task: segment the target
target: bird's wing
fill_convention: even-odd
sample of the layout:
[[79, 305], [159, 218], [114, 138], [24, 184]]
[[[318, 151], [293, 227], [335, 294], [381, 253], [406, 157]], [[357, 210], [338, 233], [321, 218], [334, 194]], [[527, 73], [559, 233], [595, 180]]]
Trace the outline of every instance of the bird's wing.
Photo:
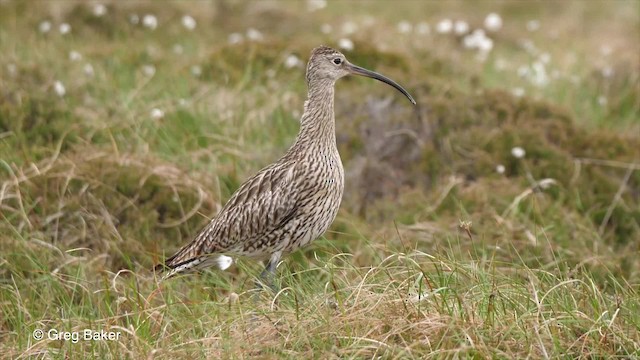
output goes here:
[[193, 241], [185, 246], [165, 262], [164, 266], [174, 270], [167, 275], [198, 269], [210, 265], [212, 261], [205, 261], [205, 257], [211, 254], [220, 253], [241, 248], [247, 250], [251, 249], [251, 242], [262, 241], [284, 224], [296, 214], [299, 194], [296, 182], [299, 169], [295, 160], [277, 162], [263, 169], [240, 186], [220, 212], [208, 225], [203, 228]]

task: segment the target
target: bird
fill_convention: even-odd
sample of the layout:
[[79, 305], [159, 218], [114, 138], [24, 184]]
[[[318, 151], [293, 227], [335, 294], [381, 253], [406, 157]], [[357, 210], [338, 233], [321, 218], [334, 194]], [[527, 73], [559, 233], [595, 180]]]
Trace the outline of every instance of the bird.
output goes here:
[[[395, 88], [416, 105], [416, 101], [402, 86], [385, 76], [350, 63], [341, 52], [323, 45], [312, 49], [306, 70], [308, 93], [300, 123], [299, 131], [293, 144], [279, 160], [267, 166], [245, 181], [235, 192], [215, 217], [199, 231], [193, 240], [154, 268], [155, 272], [163, 275], [161, 280], [215, 266], [223, 270], [232, 264], [232, 257], [244, 257], [268, 261], [260, 276], [272, 289], [277, 265], [283, 256], [308, 244], [322, 235], [334, 221], [341, 203], [344, 187], [344, 168], [337, 148], [336, 137], [334, 103], [335, 82], [346, 75], [358, 75], [378, 80]], [[262, 283], [256, 282], [260, 289]]]

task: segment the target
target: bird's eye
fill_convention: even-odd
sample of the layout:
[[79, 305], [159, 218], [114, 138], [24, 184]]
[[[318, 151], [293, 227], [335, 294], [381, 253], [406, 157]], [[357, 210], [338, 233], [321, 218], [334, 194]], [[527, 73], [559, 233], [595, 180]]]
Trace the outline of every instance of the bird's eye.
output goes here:
[[340, 58], [335, 58], [333, 61], [334, 64], [339, 65], [343, 62], [342, 61]]

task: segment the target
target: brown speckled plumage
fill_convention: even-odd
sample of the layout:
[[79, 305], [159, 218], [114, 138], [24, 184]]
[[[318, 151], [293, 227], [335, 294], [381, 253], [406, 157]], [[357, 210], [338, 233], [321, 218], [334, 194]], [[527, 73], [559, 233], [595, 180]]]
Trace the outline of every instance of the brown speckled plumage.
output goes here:
[[343, 195], [344, 171], [336, 144], [334, 110], [334, 84], [337, 79], [351, 73], [372, 77], [390, 84], [402, 92], [415, 104], [410, 95], [394, 82], [377, 74], [352, 65], [337, 50], [322, 46], [313, 50], [307, 67], [308, 99], [305, 103], [299, 133], [295, 142], [281, 159], [263, 169], [240, 186], [217, 216], [202, 229], [193, 241], [185, 246], [155, 269], [168, 270], [163, 278], [213, 265], [218, 262], [218, 255], [243, 256], [261, 259], [269, 258], [268, 271], [273, 271], [282, 254], [291, 252], [309, 243], [323, 234], [335, 219]]

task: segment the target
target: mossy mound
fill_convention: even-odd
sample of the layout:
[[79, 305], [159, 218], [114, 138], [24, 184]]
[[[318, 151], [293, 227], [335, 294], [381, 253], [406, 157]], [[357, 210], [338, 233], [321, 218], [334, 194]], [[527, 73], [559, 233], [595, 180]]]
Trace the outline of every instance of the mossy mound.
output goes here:
[[[640, 172], [634, 171], [624, 185], [625, 170], [608, 166], [581, 165], [581, 158], [606, 159], [627, 163], [638, 161], [640, 138], [600, 129], [595, 131], [576, 126], [570, 113], [563, 109], [544, 102], [514, 97], [502, 91], [486, 91], [473, 95], [451, 91], [442, 95], [430, 94], [418, 97], [418, 109], [414, 114], [401, 98], [390, 100], [371, 99], [364, 103], [346, 99], [339, 108], [348, 109], [337, 117], [350, 120], [341, 122], [342, 132], [339, 138], [347, 166], [353, 171], [346, 194], [348, 207], [358, 209], [372, 219], [383, 219], [394, 214], [388, 207], [376, 208], [375, 203], [381, 204], [393, 199], [403, 189], [417, 188], [427, 193], [433, 192], [449, 175], [461, 178], [467, 186], [475, 186], [492, 195], [482, 200], [475, 197], [444, 201], [438, 210], [437, 216], [460, 214], [461, 207], [470, 213], [484, 205], [479, 201], [490, 201], [499, 209], [505, 210], [509, 203], [497, 204], [492, 199], [512, 199], [515, 195], [510, 187], [495, 187], [495, 180], [506, 177], [519, 184], [521, 191], [532, 185], [531, 181], [550, 178], [557, 182], [559, 188], [552, 188], [544, 193], [563, 206], [567, 213], [582, 212], [598, 227], [608, 211], [613, 211], [604, 227], [605, 237], [618, 244], [627, 244], [640, 236]], [[516, 146], [527, 151], [523, 159], [514, 157], [511, 151]], [[612, 203], [622, 185], [625, 190], [617, 203]], [[496, 171], [497, 165], [505, 166], [503, 175]], [[420, 209], [412, 208], [406, 212], [420, 213]]]
[[[17, 196], [4, 196], [2, 203], [7, 221], [4, 231], [8, 233], [14, 231], [29, 237], [20, 240], [21, 235], [13, 239], [29, 248], [39, 248], [38, 241], [50, 244], [63, 252], [76, 248], [80, 254], [87, 250], [95, 254], [106, 254], [101, 263], [104, 268], [112, 271], [134, 268], [138, 263], [147, 266], [157, 261], [156, 257], [166, 249], [174, 249], [182, 244], [182, 238], [191, 238], [207, 219], [197, 214], [215, 214], [217, 204], [200, 184], [179, 168], [149, 157], [120, 155], [88, 150], [41, 163], [22, 173], [4, 181], [5, 193]], [[64, 259], [52, 259], [51, 269], [59, 265]], [[28, 271], [32, 267], [24, 265], [18, 268]], [[8, 257], [22, 258], [16, 252]], [[21, 246], [9, 246], [10, 250]]]

